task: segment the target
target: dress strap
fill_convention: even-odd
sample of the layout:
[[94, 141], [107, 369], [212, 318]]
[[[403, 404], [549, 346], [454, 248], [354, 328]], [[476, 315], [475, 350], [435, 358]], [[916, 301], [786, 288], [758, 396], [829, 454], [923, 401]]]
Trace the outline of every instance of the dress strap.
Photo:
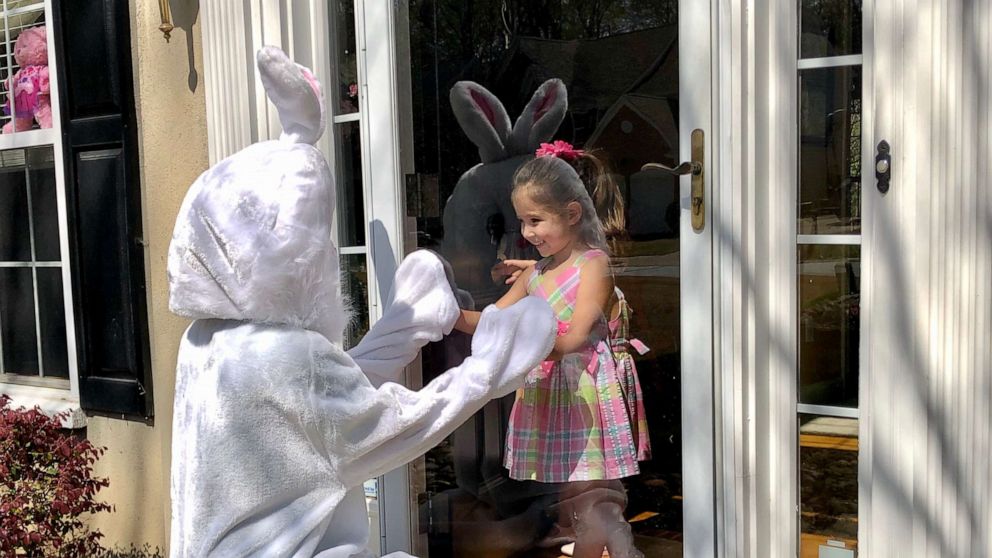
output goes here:
[[573, 267], [579, 267], [587, 261], [598, 257], [607, 256], [607, 255], [603, 250], [599, 249], [591, 249], [581, 254], [575, 259], [573, 263]]

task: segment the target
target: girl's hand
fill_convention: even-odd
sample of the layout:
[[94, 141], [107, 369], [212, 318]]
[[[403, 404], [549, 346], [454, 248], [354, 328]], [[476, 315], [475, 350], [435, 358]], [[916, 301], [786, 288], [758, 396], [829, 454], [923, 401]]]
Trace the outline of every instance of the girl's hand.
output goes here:
[[524, 270], [535, 265], [537, 261], [531, 260], [513, 260], [510, 259], [502, 261], [491, 268], [491, 276], [494, 282], [499, 280], [505, 277], [504, 284], [513, 284]]

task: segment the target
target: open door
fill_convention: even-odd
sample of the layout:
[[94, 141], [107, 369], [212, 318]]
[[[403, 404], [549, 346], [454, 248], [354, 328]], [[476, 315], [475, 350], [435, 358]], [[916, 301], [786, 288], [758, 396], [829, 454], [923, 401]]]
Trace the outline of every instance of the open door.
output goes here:
[[[528, 256], [508, 194], [512, 175], [534, 152], [483, 153], [455, 118], [448, 94], [459, 81], [473, 81], [492, 94], [513, 123], [549, 79], [562, 80], [568, 110], [542, 141], [565, 140], [579, 148], [596, 151], [606, 160], [626, 202], [626, 235], [612, 242], [611, 267], [632, 309], [629, 334], [651, 349], [634, 357], [645, 404], [652, 458], [640, 462], [639, 472], [622, 480], [628, 499], [625, 513], [640, 551], [650, 557], [715, 555], [716, 518], [711, 245], [707, 189], [714, 158], [707, 135], [711, 120], [710, 2], [636, 0], [620, 4], [590, 3], [573, 6], [492, 0], [402, 0], [390, 20], [396, 35], [395, 57], [367, 63], [395, 65], [400, 136], [399, 156], [405, 172], [406, 250], [432, 248], [450, 259], [458, 282], [478, 309], [495, 301], [508, 287], [489, 274], [500, 258]], [[492, 403], [409, 470], [411, 509], [389, 505], [381, 510], [387, 530], [383, 551], [406, 549], [423, 556], [560, 556], [569, 534], [555, 515], [561, 486], [510, 479], [503, 465], [508, 418], [514, 395]], [[465, 357], [470, 339], [456, 334], [424, 349], [421, 365], [423, 383]], [[365, 26], [371, 25], [381, 13], [365, 5]], [[403, 479], [387, 478], [379, 494]], [[407, 537], [396, 525], [412, 528]]]

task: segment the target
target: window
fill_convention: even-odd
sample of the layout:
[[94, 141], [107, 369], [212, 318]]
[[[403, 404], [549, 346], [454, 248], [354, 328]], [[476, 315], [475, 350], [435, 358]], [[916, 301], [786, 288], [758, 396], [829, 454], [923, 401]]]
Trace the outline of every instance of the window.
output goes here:
[[0, 138], [0, 382], [31, 385], [70, 390], [75, 367], [69, 356], [73, 341], [71, 318], [72, 314], [65, 246], [67, 223], [64, 200], [65, 189], [61, 162], [62, 154], [57, 102], [51, 103], [50, 77], [56, 69], [44, 2], [3, 0], [0, 4], [0, 73], [3, 109], [0, 119], [3, 129]]
[[351, 0], [338, 0], [329, 7], [330, 24], [332, 39], [331, 44], [332, 68], [336, 69], [336, 74], [329, 77], [329, 111], [332, 115], [331, 142], [334, 152], [337, 211], [337, 243], [339, 247], [342, 279], [342, 291], [351, 302], [355, 318], [345, 331], [345, 347], [349, 347], [362, 338], [369, 328], [369, 300], [368, 251], [366, 237], [367, 196], [364, 187], [362, 157], [362, 108], [360, 104], [359, 65], [357, 49], [355, 3]]
[[799, 58], [797, 63], [799, 86], [799, 172], [796, 245], [797, 255], [798, 329], [797, 396], [800, 556], [854, 557], [858, 546], [858, 411], [860, 319], [862, 56], [861, 0], [800, 0]]
[[32, 380], [42, 385], [67, 388], [70, 374], [67, 341], [66, 303], [71, 300], [64, 289], [62, 253], [60, 241], [65, 215], [58, 210], [59, 188], [57, 184], [54, 148], [49, 145], [0, 151], [0, 356], [0, 378], [9, 382]]

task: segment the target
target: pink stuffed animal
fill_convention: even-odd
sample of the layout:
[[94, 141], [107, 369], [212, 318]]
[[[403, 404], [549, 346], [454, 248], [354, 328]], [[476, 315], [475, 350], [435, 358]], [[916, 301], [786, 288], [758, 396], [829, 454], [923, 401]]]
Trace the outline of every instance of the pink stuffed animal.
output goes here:
[[[2, 109], [5, 114], [15, 116], [2, 129], [2, 133], [6, 134], [30, 129], [36, 120], [41, 128], [51, 128], [52, 123], [46, 25], [24, 29], [17, 38], [14, 47], [14, 57], [20, 69], [7, 81], [8, 98]], [[11, 97], [13, 97], [13, 112], [11, 108]]]

